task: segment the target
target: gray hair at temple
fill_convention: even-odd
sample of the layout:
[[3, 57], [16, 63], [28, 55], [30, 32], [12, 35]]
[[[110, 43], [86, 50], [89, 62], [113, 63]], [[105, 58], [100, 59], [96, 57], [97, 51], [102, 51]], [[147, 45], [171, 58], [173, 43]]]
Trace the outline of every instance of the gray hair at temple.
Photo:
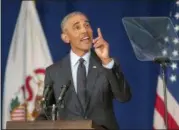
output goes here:
[[87, 17], [84, 13], [77, 11], [73, 11], [75, 12], [70, 13], [64, 17], [61, 23], [61, 29], [63, 33], [65, 24], [68, 20], [70, 18], [73, 16], [78, 15], [82, 15], [86, 17], [87, 19]]

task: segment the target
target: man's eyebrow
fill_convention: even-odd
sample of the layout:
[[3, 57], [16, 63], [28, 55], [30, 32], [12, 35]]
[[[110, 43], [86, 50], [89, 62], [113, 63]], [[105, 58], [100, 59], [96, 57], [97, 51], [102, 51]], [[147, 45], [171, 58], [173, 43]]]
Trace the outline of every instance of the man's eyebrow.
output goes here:
[[85, 20], [86, 23], [90, 23], [90, 21], [89, 20]]
[[74, 26], [80, 23], [78, 22], [76, 22], [72, 25]]

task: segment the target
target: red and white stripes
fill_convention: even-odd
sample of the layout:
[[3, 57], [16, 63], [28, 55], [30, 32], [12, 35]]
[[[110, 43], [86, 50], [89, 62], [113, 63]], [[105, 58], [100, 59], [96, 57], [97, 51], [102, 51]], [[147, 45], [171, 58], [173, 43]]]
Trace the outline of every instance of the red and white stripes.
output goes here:
[[[165, 122], [164, 124], [165, 114], [165, 108], [164, 99], [163, 90], [164, 92], [163, 83], [161, 77], [159, 77], [158, 80], [157, 92], [156, 96], [156, 100], [154, 114], [154, 123], [153, 125], [154, 129], [166, 129]], [[167, 108], [168, 124], [168, 128], [171, 129], [179, 129], [179, 105], [175, 99], [172, 95], [168, 90], [167, 88]]]
[[20, 107], [16, 108], [16, 109], [12, 111], [11, 116], [11, 120], [14, 121], [25, 121], [25, 108], [23, 107]]

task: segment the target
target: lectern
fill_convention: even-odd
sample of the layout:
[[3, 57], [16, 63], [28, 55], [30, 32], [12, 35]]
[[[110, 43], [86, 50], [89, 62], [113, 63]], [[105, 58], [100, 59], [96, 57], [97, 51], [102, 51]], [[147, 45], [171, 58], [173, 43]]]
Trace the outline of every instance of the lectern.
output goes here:
[[26, 121], [28, 122], [22, 121], [8, 121], [6, 125], [6, 129], [32, 129], [30, 130], [43, 129], [43, 130], [45, 129], [58, 130], [56, 129], [64, 130], [62, 129], [67, 130], [65, 129], [71, 130], [75, 129], [82, 130], [86, 129], [90, 130], [94, 129], [92, 130], [103, 130], [103, 128], [97, 125], [91, 120], [59, 120], [53, 121], [45, 120], [43, 121]]

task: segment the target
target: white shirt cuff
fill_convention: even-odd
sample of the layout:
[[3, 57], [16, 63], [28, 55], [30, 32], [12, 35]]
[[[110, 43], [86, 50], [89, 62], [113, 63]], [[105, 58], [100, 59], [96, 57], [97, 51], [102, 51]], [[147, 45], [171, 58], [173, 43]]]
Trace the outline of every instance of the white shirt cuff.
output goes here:
[[113, 60], [106, 65], [104, 65], [102, 66], [108, 69], [112, 69], [114, 65], [114, 60], [112, 59]]

